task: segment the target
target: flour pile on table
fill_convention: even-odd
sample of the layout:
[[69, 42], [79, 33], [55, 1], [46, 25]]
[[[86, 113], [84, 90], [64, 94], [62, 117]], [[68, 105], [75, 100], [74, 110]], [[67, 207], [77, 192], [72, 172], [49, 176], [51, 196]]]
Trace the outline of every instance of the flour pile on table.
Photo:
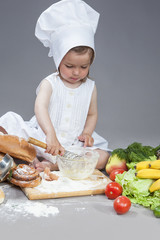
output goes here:
[[26, 213], [32, 214], [37, 217], [42, 217], [40, 216], [48, 217], [50, 215], [55, 215], [59, 213], [59, 211], [57, 207], [49, 206], [48, 206], [45, 204], [37, 202], [38, 203], [29, 202], [22, 204], [21, 204], [20, 208], [18, 205], [17, 210], [17, 211], [21, 211], [22, 207], [23, 209]]
[[49, 193], [68, 192], [88, 190], [103, 189], [105, 188], [108, 183], [108, 179], [105, 179], [107, 178], [96, 175], [91, 175], [88, 179], [80, 180], [73, 180], [67, 177], [64, 177], [60, 171], [53, 171], [52, 173], [56, 174], [59, 177], [58, 180], [52, 181], [46, 181], [44, 178], [44, 173], [41, 173], [42, 179], [42, 181], [40, 185], [34, 188], [41, 192]]
[[18, 216], [22, 215], [26, 217], [30, 217], [30, 215], [37, 217], [45, 217], [54, 216], [58, 214], [59, 212], [58, 208], [53, 206], [49, 206], [43, 203], [37, 202], [33, 202], [27, 201], [24, 202], [16, 200], [9, 200], [2, 206], [1, 207], [0, 211], [1, 213], [1, 217], [3, 214], [3, 217], [9, 217], [10, 220], [16, 220], [16, 215], [18, 218]]

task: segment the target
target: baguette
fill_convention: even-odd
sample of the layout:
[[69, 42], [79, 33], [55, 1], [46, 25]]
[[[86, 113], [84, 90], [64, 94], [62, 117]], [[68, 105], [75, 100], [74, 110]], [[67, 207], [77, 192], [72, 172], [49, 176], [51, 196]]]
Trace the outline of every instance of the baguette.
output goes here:
[[11, 156], [15, 158], [23, 160], [28, 162], [32, 162], [36, 156], [36, 150], [34, 146], [33, 146], [24, 139], [17, 136], [5, 134], [4, 135], [0, 135], [0, 152], [7, 154], [5, 153], [7, 153]]

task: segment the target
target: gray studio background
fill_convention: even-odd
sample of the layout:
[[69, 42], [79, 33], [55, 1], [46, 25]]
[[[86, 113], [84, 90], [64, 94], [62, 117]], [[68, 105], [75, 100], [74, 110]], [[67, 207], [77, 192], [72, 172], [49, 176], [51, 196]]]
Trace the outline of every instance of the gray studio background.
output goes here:
[[[159, 28], [160, 24], [160, 0], [87, 0], [85, 1], [101, 14], [98, 29], [95, 37], [96, 49], [96, 58], [92, 66], [90, 75], [96, 82], [98, 93], [98, 99], [99, 117], [96, 131], [104, 137], [108, 139], [110, 148], [125, 147], [132, 142], [136, 141], [155, 146], [160, 144], [160, 36]], [[32, 0], [27, 1], [23, 0], [1, 0], [0, 5], [0, 108], [0, 116], [9, 111], [13, 111], [21, 115], [25, 120], [29, 120], [34, 113], [35, 90], [41, 80], [46, 76], [52, 73], [55, 69], [52, 58], [48, 58], [48, 49], [44, 47], [34, 36], [34, 30], [36, 22], [41, 12], [50, 6], [55, 0]]]

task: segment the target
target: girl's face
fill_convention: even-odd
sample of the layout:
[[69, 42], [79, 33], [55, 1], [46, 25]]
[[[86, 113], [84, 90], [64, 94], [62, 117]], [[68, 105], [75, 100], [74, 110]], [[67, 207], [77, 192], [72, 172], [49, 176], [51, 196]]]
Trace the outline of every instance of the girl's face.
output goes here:
[[76, 87], [80, 85], [82, 80], [88, 75], [90, 65], [91, 57], [89, 51], [88, 51], [85, 53], [81, 53], [81, 54], [71, 50], [71, 51], [68, 52], [62, 60], [59, 67], [59, 70], [61, 78], [68, 86], [70, 86], [74, 85], [74, 87]]

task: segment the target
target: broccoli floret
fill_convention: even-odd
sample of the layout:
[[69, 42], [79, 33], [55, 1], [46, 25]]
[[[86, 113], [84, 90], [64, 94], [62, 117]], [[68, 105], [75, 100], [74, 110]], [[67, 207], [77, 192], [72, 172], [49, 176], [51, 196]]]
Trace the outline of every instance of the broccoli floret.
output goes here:
[[133, 143], [127, 147], [126, 151], [128, 155], [129, 162], [136, 162], [148, 160], [150, 156], [153, 156], [154, 154], [153, 148], [150, 146], [142, 146], [142, 144], [137, 142], [135, 142]]
[[144, 155], [142, 153], [138, 152], [137, 153], [132, 151], [133, 152], [129, 152], [128, 154], [129, 162], [135, 162], [144, 161], [145, 159]]
[[119, 148], [114, 150], [112, 153], [112, 155], [117, 154], [117, 156], [121, 159], [125, 159], [127, 163], [134, 162], [138, 162], [148, 160], [155, 159], [157, 151], [160, 150], [160, 144], [158, 147], [154, 148], [150, 146], [142, 146], [142, 144], [137, 142], [135, 142], [131, 144], [125, 149]]
[[119, 148], [116, 149], [112, 151], [112, 156], [116, 154], [120, 159], [125, 159], [127, 162], [128, 158], [128, 157], [126, 153], [125, 149]]
[[145, 155], [149, 157], [150, 156], [151, 156], [155, 155], [154, 150], [154, 148], [150, 146], [143, 146], [143, 149], [142, 149]]
[[158, 155], [156, 154], [160, 152], [160, 145], [158, 146], [155, 148], [154, 148], [153, 152], [154, 150], [154, 155]]

